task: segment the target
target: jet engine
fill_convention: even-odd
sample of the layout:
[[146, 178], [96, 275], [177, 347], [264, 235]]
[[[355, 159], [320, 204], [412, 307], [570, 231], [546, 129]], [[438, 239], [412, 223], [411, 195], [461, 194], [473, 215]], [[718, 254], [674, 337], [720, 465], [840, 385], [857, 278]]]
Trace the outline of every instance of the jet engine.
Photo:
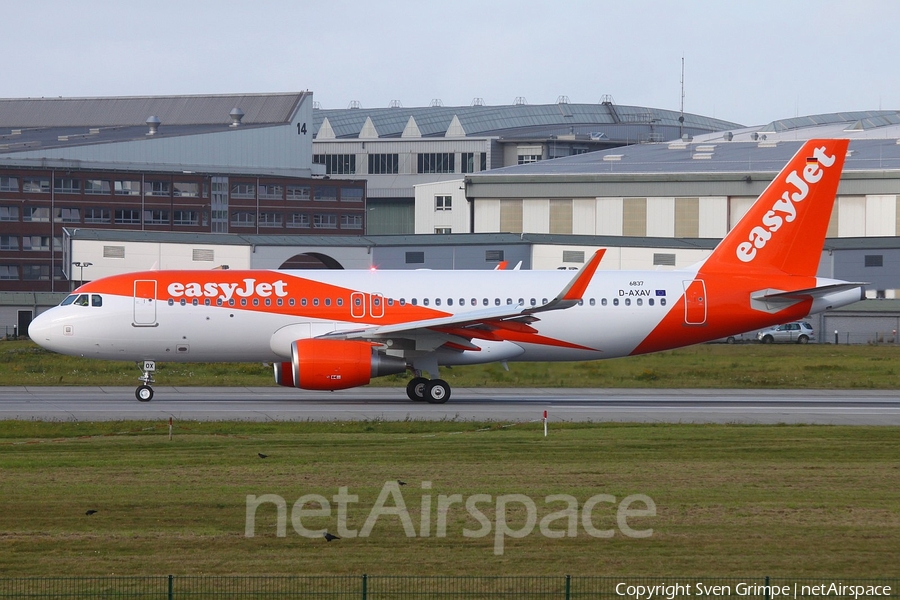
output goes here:
[[313, 390], [332, 390], [345, 389], [365, 385], [374, 377], [405, 372], [407, 365], [404, 359], [379, 353], [376, 346], [368, 342], [333, 340], [305, 339], [291, 342], [291, 362], [274, 363], [275, 382], [282, 386]]

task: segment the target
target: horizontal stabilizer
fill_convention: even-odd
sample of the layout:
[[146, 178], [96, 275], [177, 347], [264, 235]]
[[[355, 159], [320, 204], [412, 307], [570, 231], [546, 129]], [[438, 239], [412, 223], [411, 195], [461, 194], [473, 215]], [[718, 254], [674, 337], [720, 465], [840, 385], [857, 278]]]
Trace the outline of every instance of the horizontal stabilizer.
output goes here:
[[865, 287], [868, 283], [856, 282], [842, 282], [838, 283], [791, 291], [763, 290], [751, 295], [752, 299], [768, 302], [775, 302], [794, 303], [799, 301], [824, 297], [829, 294]]

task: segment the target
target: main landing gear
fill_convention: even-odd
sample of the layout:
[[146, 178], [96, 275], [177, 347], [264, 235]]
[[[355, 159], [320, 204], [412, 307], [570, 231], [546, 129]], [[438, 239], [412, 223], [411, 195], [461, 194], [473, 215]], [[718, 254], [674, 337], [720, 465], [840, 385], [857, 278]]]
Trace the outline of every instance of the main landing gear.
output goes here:
[[449, 385], [446, 381], [439, 379], [429, 379], [419, 376], [415, 376], [407, 385], [406, 391], [409, 398], [414, 401], [427, 401], [428, 403], [439, 404], [445, 403], [450, 397], [451, 393], [451, 389]]
[[135, 396], [138, 401], [145, 402], [149, 402], [153, 397], [154, 392], [150, 384], [154, 383], [153, 374], [156, 370], [155, 365], [155, 361], [146, 360], [138, 365], [142, 372], [142, 376], [137, 379], [144, 382], [135, 389]]

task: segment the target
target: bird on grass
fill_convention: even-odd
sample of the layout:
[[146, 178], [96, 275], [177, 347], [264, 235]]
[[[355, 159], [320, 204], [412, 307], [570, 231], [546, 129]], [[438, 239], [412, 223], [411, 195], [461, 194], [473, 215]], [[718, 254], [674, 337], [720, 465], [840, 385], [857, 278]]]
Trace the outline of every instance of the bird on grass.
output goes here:
[[407, 483], [401, 480], [397, 480], [397, 481], [400, 486], [404, 486], [408, 484]]
[[85, 512], [85, 515], [89, 516], [97, 513], [98, 511], [94, 509], [90, 509]]
[[264, 459], [268, 457], [268, 455], [262, 453], [258, 453], [259, 458]]
[[333, 540], [337, 540], [341, 539], [341, 538], [333, 534], [328, 533], [330, 532], [324, 531], [323, 536], [327, 542], [329, 542]]

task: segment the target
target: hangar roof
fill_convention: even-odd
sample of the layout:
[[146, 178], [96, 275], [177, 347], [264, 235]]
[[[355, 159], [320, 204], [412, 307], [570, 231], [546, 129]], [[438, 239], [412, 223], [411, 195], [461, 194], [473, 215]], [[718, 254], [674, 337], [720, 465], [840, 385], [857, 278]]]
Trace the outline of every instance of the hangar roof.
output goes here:
[[[641, 144], [503, 168], [467, 175], [469, 179], [479, 182], [499, 181], [514, 178], [590, 175], [595, 176], [618, 174], [667, 175], [684, 173], [699, 174], [710, 173], [779, 172], [807, 138], [778, 141], [754, 141], [680, 142]], [[845, 162], [844, 171], [900, 170], [900, 142], [896, 139], [851, 139], [850, 154]]]
[[[595, 104], [572, 104], [567, 102], [545, 105], [520, 104], [497, 106], [478, 105], [449, 107], [439, 106], [408, 108], [401, 107], [381, 108], [318, 109], [314, 111], [314, 130], [318, 131], [323, 121], [327, 118], [336, 138], [357, 138], [369, 118], [379, 137], [400, 138], [412, 117], [422, 137], [444, 137], [456, 116], [466, 136], [491, 136], [514, 137], [527, 134], [531, 137], [542, 134], [558, 133], [561, 129], [566, 133], [601, 133], [604, 126], [638, 125], [679, 127], [681, 114], [677, 111], [633, 106], [616, 105], [609, 101]], [[684, 114], [684, 127], [694, 130], [719, 131], [744, 127], [735, 123], [693, 114]]]

